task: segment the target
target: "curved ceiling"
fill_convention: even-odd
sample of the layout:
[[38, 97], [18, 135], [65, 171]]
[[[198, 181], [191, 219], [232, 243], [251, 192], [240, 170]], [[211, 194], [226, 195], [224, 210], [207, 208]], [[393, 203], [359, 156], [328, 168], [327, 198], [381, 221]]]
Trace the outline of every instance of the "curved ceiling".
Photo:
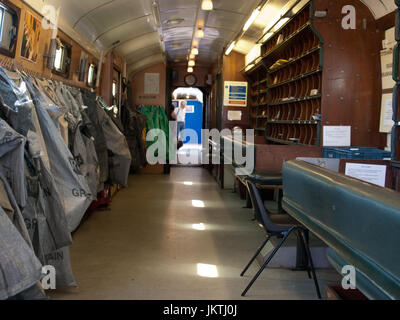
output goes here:
[[[129, 71], [134, 72], [149, 65], [164, 61], [165, 57], [174, 63], [185, 62], [192, 46], [196, 25], [200, 24], [204, 25], [205, 37], [197, 40], [200, 53], [195, 62], [202, 64], [210, 65], [215, 62], [224, 49], [238, 34], [253, 10], [259, 4], [261, 0], [213, 0], [214, 6], [214, 11], [201, 11], [201, 0], [49, 0], [26, 0], [25, 2], [39, 12], [43, 12], [44, 6], [50, 5], [60, 10], [59, 27], [93, 54], [98, 57], [104, 52], [113, 48], [126, 59]], [[247, 53], [259, 38], [263, 30], [267, 27], [282, 8], [296, 2], [296, 0], [269, 0], [261, 14], [236, 47], [236, 51]], [[366, 4], [371, 10], [377, 19], [395, 10], [394, 0], [358, 0]], [[152, 3], [158, 3], [159, 16], [161, 25], [157, 27]]]

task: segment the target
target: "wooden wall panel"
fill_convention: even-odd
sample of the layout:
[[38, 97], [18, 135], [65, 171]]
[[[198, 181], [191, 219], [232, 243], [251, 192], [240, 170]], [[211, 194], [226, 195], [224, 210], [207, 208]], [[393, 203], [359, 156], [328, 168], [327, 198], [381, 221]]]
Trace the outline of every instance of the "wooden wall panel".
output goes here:
[[[196, 83], [195, 87], [205, 87], [207, 86], [206, 82], [208, 74], [210, 74], [210, 71], [208, 67], [195, 66], [193, 74], [198, 78], [197, 85]], [[171, 67], [174, 72], [177, 72], [178, 76], [178, 79], [172, 83], [173, 87], [186, 87], [186, 85], [184, 81], [184, 77], [188, 74], [187, 71], [187, 67], [185, 64], [184, 66], [180, 65], [176, 65]]]
[[[223, 81], [237, 81], [248, 82], [244, 77], [240, 71], [244, 69], [245, 65], [245, 56], [234, 51], [228, 56], [224, 55], [223, 60]], [[233, 107], [229, 107], [223, 106], [222, 124], [222, 128], [225, 129], [226, 128], [231, 129], [236, 126], [240, 126], [244, 129], [249, 129], [249, 108]], [[242, 121], [228, 121], [228, 112], [232, 110], [235, 111], [242, 111]]]
[[[382, 39], [376, 21], [367, 7], [358, 1], [352, 1], [352, 5], [356, 7], [357, 25], [357, 30], [343, 30], [341, 21], [344, 16], [341, 12], [343, 7], [349, 4], [349, 0], [315, 0], [315, 10], [328, 10], [328, 16], [324, 18], [315, 18], [315, 26], [325, 42], [324, 47], [324, 62], [322, 98], [323, 114], [322, 125], [352, 125], [352, 145], [384, 148], [386, 144], [386, 136], [379, 133], [381, 98], [382, 91], [381, 82], [380, 54]], [[362, 28], [365, 20], [367, 28]]]
[[[165, 109], [166, 83], [166, 67], [163, 63], [150, 67], [134, 75], [131, 79], [132, 96], [133, 106], [135, 107], [139, 105], [159, 106], [163, 106]], [[144, 95], [144, 85], [145, 73], [160, 73], [160, 93], [157, 95]]]

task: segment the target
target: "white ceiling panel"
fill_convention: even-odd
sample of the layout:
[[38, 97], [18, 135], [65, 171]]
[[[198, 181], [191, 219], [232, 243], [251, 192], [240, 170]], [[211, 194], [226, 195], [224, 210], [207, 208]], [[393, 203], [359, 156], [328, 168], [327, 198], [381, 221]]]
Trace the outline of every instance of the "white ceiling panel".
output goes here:
[[193, 28], [195, 22], [196, 14], [196, 8], [190, 8], [188, 9], [182, 9], [170, 10], [166, 12], [160, 12], [161, 20], [164, 29], [162, 30], [175, 27], [167, 24], [168, 20], [179, 19], [185, 19], [179, 24], [174, 26], [179, 27], [191, 27]]
[[148, 56], [148, 57], [128, 66], [128, 75], [131, 75], [144, 69], [150, 66], [164, 62], [164, 56], [160, 54], [155, 54], [157, 55]]
[[243, 26], [247, 17], [244, 15], [239, 13], [220, 11], [214, 11], [210, 12], [206, 26], [212, 27], [215, 28], [222, 28], [234, 31], [239, 32], [241, 27]]
[[168, 42], [176, 40], [187, 39], [191, 40], [192, 39], [193, 27], [175, 27], [177, 28], [173, 28], [166, 30], [165, 29], [163, 33], [164, 37], [164, 41]]
[[149, 21], [149, 17], [143, 17], [138, 19], [131, 21], [123, 23], [113, 28], [108, 30], [102, 34], [98, 35], [98, 40], [100, 40], [107, 48], [117, 41], [119, 41], [122, 43], [140, 36], [144, 34], [148, 34], [154, 32], [155, 30], [153, 26]]
[[395, 6], [394, 0], [360, 0], [368, 6], [374, 15], [376, 19], [378, 19], [395, 10], [396, 8], [396, 4]]
[[137, 50], [126, 56], [125, 55], [128, 65], [131, 64], [136, 63], [143, 59], [147, 58], [148, 56], [152, 56], [157, 54], [161, 54], [161, 52], [159, 44], [158, 43], [156, 44], [148, 47], [144, 47], [138, 50]]
[[249, 1], [251, 0], [246, 1], [228, 0], [213, 0], [214, 7], [214, 11], [218, 11], [222, 10], [223, 11], [240, 13], [245, 14], [249, 14], [260, 1], [259, 0], [255, 1]]
[[123, 56], [127, 56], [131, 53], [138, 50], [157, 44], [159, 45], [159, 36], [158, 32], [150, 32], [152, 33], [145, 34], [120, 44], [117, 48], [118, 52]]
[[159, 3], [160, 10], [161, 12], [165, 12], [171, 10], [182, 9], [189, 8], [196, 9], [199, 5], [199, 0], [160, 0]]
[[127, 0], [118, 0], [110, 3], [97, 9], [86, 15], [86, 17], [79, 23], [88, 23], [94, 26], [98, 31], [98, 35], [105, 32], [127, 22], [136, 20], [144, 16], [148, 16], [152, 14], [151, 9], [147, 2]]

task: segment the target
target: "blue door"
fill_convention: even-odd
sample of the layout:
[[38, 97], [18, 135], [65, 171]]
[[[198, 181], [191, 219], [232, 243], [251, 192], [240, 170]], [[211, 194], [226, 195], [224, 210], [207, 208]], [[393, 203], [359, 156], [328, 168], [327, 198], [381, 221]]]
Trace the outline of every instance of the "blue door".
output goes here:
[[[197, 101], [187, 101], [187, 105], [186, 122], [185, 128], [194, 130], [197, 133], [198, 141], [190, 141], [193, 144], [202, 144], [202, 132], [201, 134], [203, 123], [203, 105], [201, 102]], [[189, 143], [189, 138], [188, 138], [184, 141], [184, 145], [185, 144]]]

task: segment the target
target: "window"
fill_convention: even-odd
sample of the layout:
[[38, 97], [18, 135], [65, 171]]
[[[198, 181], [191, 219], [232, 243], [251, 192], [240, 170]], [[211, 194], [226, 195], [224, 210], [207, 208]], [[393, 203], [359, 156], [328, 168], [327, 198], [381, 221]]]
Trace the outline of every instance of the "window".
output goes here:
[[15, 54], [17, 40], [18, 30], [19, 17], [20, 9], [16, 7], [12, 4], [4, 0], [0, 2], [0, 53], [7, 56], [14, 58]]
[[61, 41], [60, 40], [56, 51], [54, 64], [53, 73], [54, 73], [67, 78], [69, 75], [69, 70], [71, 58], [71, 47]]
[[119, 118], [120, 114], [121, 100], [120, 102], [121, 86], [121, 73], [118, 69], [114, 68], [113, 73], [112, 95], [113, 100], [112, 104], [113, 110], [113, 114], [115, 118]]
[[93, 63], [91, 63], [89, 67], [88, 73], [88, 77], [87, 84], [89, 87], [94, 88], [96, 84], [97, 78], [97, 66]]
[[114, 80], [113, 82], [112, 91], [113, 98], [116, 99], [117, 97], [117, 81]]

